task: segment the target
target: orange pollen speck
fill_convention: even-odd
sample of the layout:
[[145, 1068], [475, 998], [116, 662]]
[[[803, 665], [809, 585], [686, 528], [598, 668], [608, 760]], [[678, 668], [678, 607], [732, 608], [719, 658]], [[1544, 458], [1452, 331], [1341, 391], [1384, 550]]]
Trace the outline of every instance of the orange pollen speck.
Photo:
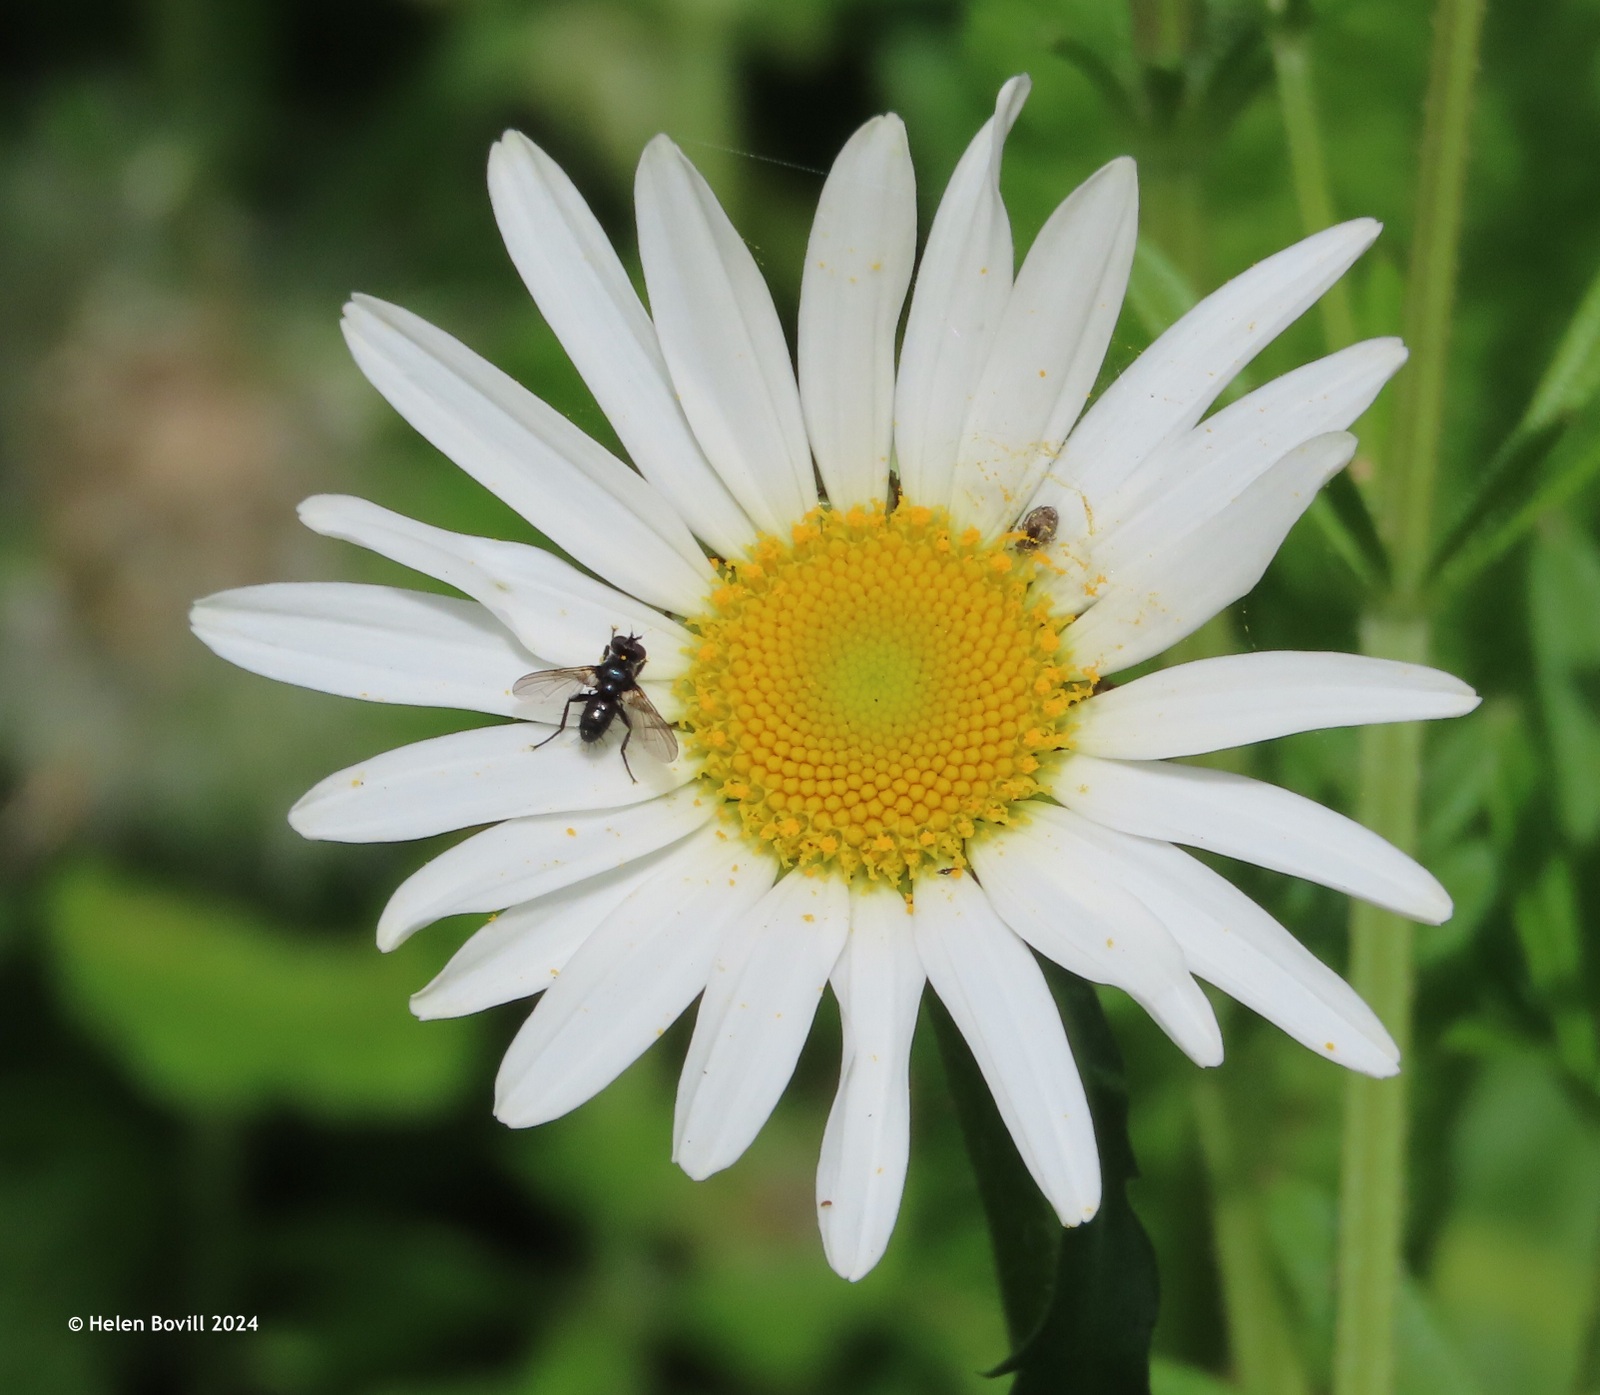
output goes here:
[[1005, 539], [985, 545], [975, 529], [956, 530], [943, 510], [903, 504], [890, 514], [882, 508], [815, 509], [793, 528], [788, 543], [763, 534], [745, 559], [722, 564], [705, 612], [687, 621], [698, 637], [678, 686], [686, 748], [702, 762], [702, 777], [748, 840], [769, 847], [784, 865], [909, 884], [914, 873], [965, 866], [965, 843], [982, 827], [1015, 822], [1040, 787], [1039, 767], [1069, 745], [1071, 706], [1092, 692], [1092, 680], [1062, 660], [1060, 637], [1065, 624], [1031, 588], [1038, 564], [1030, 554], [1005, 552]]

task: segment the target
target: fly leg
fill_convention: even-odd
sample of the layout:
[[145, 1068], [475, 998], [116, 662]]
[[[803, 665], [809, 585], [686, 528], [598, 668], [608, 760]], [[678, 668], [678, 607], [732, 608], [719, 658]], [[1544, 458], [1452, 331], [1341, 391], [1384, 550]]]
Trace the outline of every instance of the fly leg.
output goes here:
[[563, 705], [561, 721], [556, 730], [550, 736], [536, 743], [530, 749], [536, 750], [553, 740], [565, 730], [569, 714], [573, 705], [587, 702], [591, 694], [584, 692], [567, 699]]
[[626, 704], [619, 704], [616, 710], [626, 729], [620, 750], [624, 765], [631, 782], [637, 783], [636, 777], [632, 776], [631, 767], [627, 761], [626, 751], [633, 732], [632, 722]]

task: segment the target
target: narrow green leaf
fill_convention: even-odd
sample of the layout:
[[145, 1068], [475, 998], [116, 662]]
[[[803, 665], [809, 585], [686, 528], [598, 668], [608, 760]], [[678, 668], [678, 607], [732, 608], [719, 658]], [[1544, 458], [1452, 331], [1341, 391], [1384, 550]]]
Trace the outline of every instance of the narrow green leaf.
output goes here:
[[1129, 281], [1128, 301], [1146, 334], [1153, 339], [1168, 328], [1197, 303], [1197, 293], [1176, 263], [1147, 235], [1138, 239]]
[[1564, 834], [1582, 846], [1600, 834], [1600, 720], [1595, 711], [1596, 683], [1600, 678], [1600, 548], [1582, 532], [1558, 527], [1544, 531], [1534, 550], [1529, 571], [1528, 602], [1537, 691], [1550, 750], [1557, 803]]
[[1578, 903], [1570, 867], [1565, 858], [1557, 856], [1548, 862], [1535, 883], [1518, 896], [1513, 917], [1531, 980], [1537, 990], [1546, 996], [1561, 993], [1575, 982], [1581, 967], [1582, 958]]
[[1525, 429], [1536, 430], [1561, 418], [1574, 415], [1588, 404], [1600, 389], [1600, 271], [1597, 271], [1555, 351], [1550, 364], [1531, 398], [1523, 423]]
[[1436, 549], [1432, 566], [1436, 574], [1456, 567], [1462, 552], [1480, 547], [1485, 539], [1514, 510], [1516, 497], [1527, 489], [1560, 436], [1562, 423], [1548, 423], [1535, 431], [1519, 427], [1501, 444], [1482, 471], [1476, 492]]
[[1600, 1038], [1583, 997], [1583, 928], [1578, 893], [1570, 864], [1564, 856], [1552, 856], [1536, 881], [1517, 897], [1513, 917], [1532, 985], [1549, 1013], [1557, 1060], [1566, 1071], [1584, 1081], [1600, 1084]]
[[[1232, 1370], [1246, 1395], [1306, 1395], [1310, 1388], [1287, 1309], [1283, 1284], [1274, 1270], [1266, 1231], [1259, 1166], [1252, 1166], [1250, 1149], [1241, 1157], [1237, 1112], [1227, 1094], [1230, 1083], [1236, 1091], [1239, 1083], [1211, 1072], [1198, 1076], [1192, 1088], [1195, 1114], [1212, 1200], [1212, 1226]], [[1261, 1093], [1259, 1081], [1250, 1087], [1258, 1101]]]
[[[1556, 514], [1600, 474], [1600, 398], [1594, 398], [1544, 453], [1518, 474], [1517, 494], [1523, 494], [1520, 504], [1485, 510], [1486, 523], [1469, 538], [1462, 538], [1451, 557], [1438, 553], [1434, 589], [1441, 598], [1456, 592], [1527, 537], [1542, 517]], [[1548, 426], [1532, 438], [1528, 450], [1533, 451], [1555, 426]]]
[[1139, 115], [1136, 102], [1122, 76], [1091, 46], [1077, 39], [1063, 37], [1053, 45], [1053, 51], [1082, 74], [1099, 94], [1108, 112], [1129, 130], [1139, 126]]
[[934, 994], [927, 994], [925, 1004], [936, 1033], [949, 1085], [989, 1226], [1002, 1307], [1013, 1348], [1018, 1349], [1040, 1325], [1051, 1299], [1062, 1227], [1026, 1169], [995, 1106], [979, 1068], [953, 1020]]
[[1364, 498], [1347, 471], [1341, 471], [1333, 477], [1313, 502], [1311, 515], [1337, 553], [1364, 587], [1371, 588], [1388, 583], [1389, 565], [1385, 548]]
[[1139, 1174], [1128, 1130], [1128, 1099], [1119, 1050], [1092, 985], [1049, 963], [1044, 966], [1087, 1090], [1101, 1160], [1103, 1204], [1093, 1221], [1061, 1232], [1059, 1258], [1050, 1304], [1038, 1329], [1007, 1365], [1019, 1373], [1012, 1395], [1041, 1395], [1061, 1389], [1061, 1374], [1070, 1372], [1075, 1388], [1103, 1395], [1149, 1395], [1150, 1347], [1159, 1306], [1159, 1281], [1154, 1247], [1132, 1207], [1126, 1187]]
[[1150, 1344], [1159, 1300], [1155, 1252], [1129, 1201], [1126, 1185], [1138, 1174], [1127, 1129], [1127, 1099], [1119, 1053], [1092, 986], [1050, 965], [1045, 967], [1087, 1090], [1100, 1153], [1104, 1195], [1099, 1213], [1086, 1225], [1063, 1230], [1027, 1173], [961, 1035], [944, 1010], [930, 995], [930, 1009], [991, 1230], [1002, 1299], [1014, 1351], [993, 1374], [1015, 1373], [1012, 1395], [1038, 1395], [1067, 1388], [1103, 1395], [1150, 1395]]

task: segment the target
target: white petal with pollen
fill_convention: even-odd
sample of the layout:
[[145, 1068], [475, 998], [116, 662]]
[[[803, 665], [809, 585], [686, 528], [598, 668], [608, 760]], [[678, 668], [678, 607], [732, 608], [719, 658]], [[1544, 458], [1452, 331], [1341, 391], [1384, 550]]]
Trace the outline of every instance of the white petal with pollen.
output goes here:
[[791, 872], [751, 911], [729, 927], [716, 950], [680, 1080], [675, 1110], [673, 1160], [698, 1181], [732, 1164], [753, 1141], [791, 1077], [828, 978], [837, 961], [849, 929], [849, 897], [844, 883], [836, 879]]
[[434, 979], [410, 998], [411, 1011], [421, 1020], [461, 1016], [538, 993], [548, 988], [593, 929], [654, 873], [664, 859], [673, 855], [670, 847], [533, 900], [519, 904], [493, 918], [467, 939]]
[[620, 738], [593, 748], [580, 742], [573, 728], [558, 736], [544, 723], [517, 722], [454, 733], [392, 750], [325, 778], [297, 802], [288, 817], [293, 828], [307, 838], [349, 842], [391, 841], [420, 838], [477, 825], [568, 810], [610, 809], [653, 799], [684, 784], [693, 774], [682, 759], [668, 767], [637, 750], [629, 751], [632, 779], [617, 748]]
[[1383, 385], [1406, 362], [1406, 351], [1398, 339], [1381, 339], [1358, 344], [1289, 373], [1232, 404], [1156, 452], [1108, 499], [1095, 503], [1095, 534], [1088, 544], [1098, 565], [1112, 571], [1122, 556], [1158, 548], [1211, 517], [1295, 447], [1316, 436], [1348, 428], [1368, 408]]
[[1369, 1075], [1390, 1076], [1398, 1070], [1399, 1052], [1383, 1025], [1349, 985], [1307, 950], [1280, 924], [1224, 878], [1171, 844], [1123, 835], [1063, 810], [1055, 817], [1073, 822], [1079, 836], [1093, 848], [1105, 867], [1148, 906], [1180, 944], [1191, 971], [1249, 1007], [1318, 1054]]
[[916, 205], [914, 175], [903, 122], [893, 115], [874, 118], [854, 134], [836, 160], [825, 184], [811, 230], [804, 264], [798, 322], [798, 375], [807, 433], [829, 501], [837, 508], [886, 500], [892, 443], [895, 339], [916, 252]]
[[341, 583], [273, 583], [218, 593], [195, 603], [189, 616], [194, 633], [218, 655], [251, 672], [319, 691], [384, 703], [455, 708], [509, 716], [519, 705], [511, 689], [521, 675], [546, 664], [519, 646], [510, 634], [473, 602], [388, 587]]
[[886, 1249], [899, 1208], [907, 1167], [910, 1132], [909, 1056], [925, 977], [905, 899], [889, 886], [869, 885], [851, 890], [849, 937], [830, 978], [841, 1012], [843, 1047], [840, 1082], [824, 1135], [816, 1182], [819, 1227], [830, 1266], [844, 1278], [855, 1281], [874, 1267]]
[[1137, 228], [1137, 182], [1133, 160], [1122, 157], [1101, 168], [1064, 201], [1040, 231], [1019, 270], [963, 428], [951, 509], [956, 524], [975, 526], [991, 540], [1016, 519], [1081, 412], [1104, 356], [1127, 286]]
[[623, 808], [539, 816], [508, 821], [469, 838], [427, 863], [398, 887], [381, 914], [376, 933], [380, 949], [390, 951], [423, 926], [450, 914], [500, 910], [616, 868], [685, 836], [714, 816], [714, 807], [692, 786], [659, 798]]
[[1057, 1009], [1041, 971], [1025, 944], [997, 916], [983, 890], [967, 878], [930, 878], [918, 890], [913, 923], [917, 949], [930, 981], [968, 1044], [1023, 1161], [1064, 1225], [1079, 1225], [1096, 1214], [1101, 1198], [1101, 1179], [1092, 1121], [1085, 1095]]
[[659, 340], [678, 398], [708, 459], [751, 520], [767, 532], [780, 536], [817, 502], [810, 455], [793, 367], [771, 294], [749, 250], [702, 177], [670, 139], [658, 135], [645, 149], [635, 183], [640, 253]]
[[298, 509], [303, 523], [318, 533], [355, 543], [457, 588], [472, 597], [505, 624], [530, 649], [559, 667], [595, 663], [613, 632], [638, 635], [647, 652], [650, 677], [662, 680], [677, 677], [688, 667], [684, 650], [693, 640], [689, 632], [656, 609], [582, 573], [543, 548], [440, 530], [355, 497], [323, 495], [306, 499]]
[[895, 395], [895, 447], [902, 490], [913, 501], [930, 507], [948, 505], [953, 487], [955, 463], [968, 410], [999, 327], [1012, 284], [1013, 248], [1009, 221], [998, 187], [1004, 141], [1031, 89], [1031, 80], [1021, 75], [1008, 81], [1000, 91], [994, 115], [968, 145], [939, 204], [917, 273], [903, 341]]
[[1063, 500], [1075, 506], [1081, 491], [1093, 505], [1108, 497], [1155, 448], [1193, 427], [1237, 373], [1330, 287], [1377, 237], [1381, 225], [1370, 219], [1358, 219], [1318, 233], [1250, 268], [1199, 303], [1161, 336], [1101, 394], [1072, 435], [1033, 503], [1059, 505]]
[[363, 295], [347, 304], [342, 327], [353, 356], [370, 381], [420, 434], [582, 563], [642, 600], [679, 614], [691, 613], [701, 602], [712, 572], [690, 533], [665, 499], [648, 483], [535, 396], [454, 339], [409, 312]]
[[735, 555], [754, 539], [754, 528], [705, 457], [678, 402], [654, 327], [613, 248], [579, 192], [556, 163], [523, 135], [508, 131], [491, 151], [488, 190], [507, 249], [530, 293], [641, 473], [661, 492], [692, 531], [724, 556]]
[[1440, 924], [1451, 912], [1451, 900], [1438, 881], [1415, 861], [1370, 830], [1317, 803], [1282, 788], [1225, 771], [1159, 762], [1123, 762], [1072, 754], [1058, 769], [1050, 791], [1061, 803], [1095, 821], [1129, 834], [1191, 845], [1313, 881], [1427, 923]]
[[654, 872], [587, 937], [546, 992], [506, 1053], [496, 1080], [495, 1114], [514, 1128], [534, 1125], [562, 1116], [608, 1085], [673, 1023], [702, 988], [721, 933], [730, 921], [747, 914], [770, 885], [777, 863], [707, 828], [674, 849]]
[[1293, 733], [1345, 726], [1459, 716], [1474, 709], [1481, 700], [1469, 686], [1446, 673], [1428, 667], [1351, 654], [1282, 651], [1239, 654], [1201, 660], [1164, 669], [1092, 697], [1074, 709], [1078, 722], [1072, 737], [1073, 749], [1088, 755], [1122, 759], [1145, 760], [1194, 755], [1270, 739]]
[[1103, 675], [1119, 671], [1167, 649], [1255, 587], [1287, 535], [1328, 478], [1347, 463], [1354, 451], [1355, 439], [1344, 432], [1316, 438], [1293, 451], [1204, 525], [1130, 558], [1115, 572], [1098, 580], [1099, 599], [1067, 629], [1065, 637], [1074, 663]]
[[1220, 1031], [1207, 998], [1192, 977], [1178, 944], [1144, 905], [1106, 872], [1070, 824], [1049, 805], [1030, 808], [1029, 824], [980, 841], [973, 849], [973, 863], [997, 912], [1012, 929], [1038, 951], [1082, 977], [1121, 988], [1141, 1004], [1181, 1049], [1200, 1065], [1217, 1065], [1224, 1055]]

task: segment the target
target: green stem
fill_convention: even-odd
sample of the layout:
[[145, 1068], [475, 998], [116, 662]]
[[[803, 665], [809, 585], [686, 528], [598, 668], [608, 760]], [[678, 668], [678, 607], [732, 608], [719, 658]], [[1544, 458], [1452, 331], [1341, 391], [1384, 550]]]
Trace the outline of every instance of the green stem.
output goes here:
[[1412, 356], [1409, 371], [1400, 379], [1395, 428], [1388, 453], [1391, 465], [1380, 480], [1380, 524], [1394, 560], [1396, 599], [1405, 610], [1418, 610], [1432, 547], [1433, 503], [1445, 394], [1448, 347], [1453, 310], [1472, 99], [1485, 0], [1438, 0], [1419, 172], [1418, 210], [1408, 272], [1404, 329]]
[[[1420, 664], [1428, 659], [1429, 627], [1422, 590], [1432, 548], [1434, 490], [1441, 430], [1472, 98], [1484, 0], [1438, 0], [1419, 172], [1419, 204], [1407, 287], [1405, 326], [1413, 361], [1401, 387], [1386, 469], [1378, 476], [1378, 525], [1393, 558], [1393, 591], [1362, 622], [1363, 653]], [[1407, 1105], [1405, 1075], [1381, 1082], [1352, 1075], [1347, 1084], [1342, 1160], [1337, 1323], [1334, 1358], [1334, 1395], [1390, 1395], [1394, 1387], [1396, 1310], [1402, 1271]], [[1357, 818], [1402, 849], [1415, 851], [1421, 778], [1421, 729], [1408, 724], [1366, 728], [1362, 734]], [[1357, 902], [1351, 913], [1351, 982], [1389, 1027], [1403, 1054], [1408, 1050], [1413, 996], [1412, 926], [1392, 914]]]
[[[1399, 1292], [1403, 1236], [1407, 1106], [1405, 1075], [1379, 1081], [1352, 1074], [1346, 1082], [1339, 1226], [1338, 1299], [1333, 1388], [1336, 1395], [1388, 1395], [1393, 1385], [1395, 1308]], [[1360, 749], [1360, 786], [1356, 818], [1402, 848], [1416, 847], [1422, 729], [1415, 723], [1363, 728]], [[1412, 927], [1408, 920], [1358, 901], [1351, 909], [1351, 983], [1388, 1027], [1404, 1058], [1409, 1046], [1413, 986]], [[1426, 662], [1429, 630], [1425, 621], [1371, 619], [1363, 625], [1363, 653], [1408, 662]]]
[[[1304, 31], [1281, 23], [1274, 27], [1270, 44], [1301, 223], [1308, 233], [1330, 226], [1336, 220], [1312, 81], [1309, 50]], [[1331, 351], [1355, 342], [1356, 329], [1348, 285], [1342, 278], [1329, 288], [1319, 303], [1326, 341]], [[1281, 11], [1281, 3], [1272, 8]]]

